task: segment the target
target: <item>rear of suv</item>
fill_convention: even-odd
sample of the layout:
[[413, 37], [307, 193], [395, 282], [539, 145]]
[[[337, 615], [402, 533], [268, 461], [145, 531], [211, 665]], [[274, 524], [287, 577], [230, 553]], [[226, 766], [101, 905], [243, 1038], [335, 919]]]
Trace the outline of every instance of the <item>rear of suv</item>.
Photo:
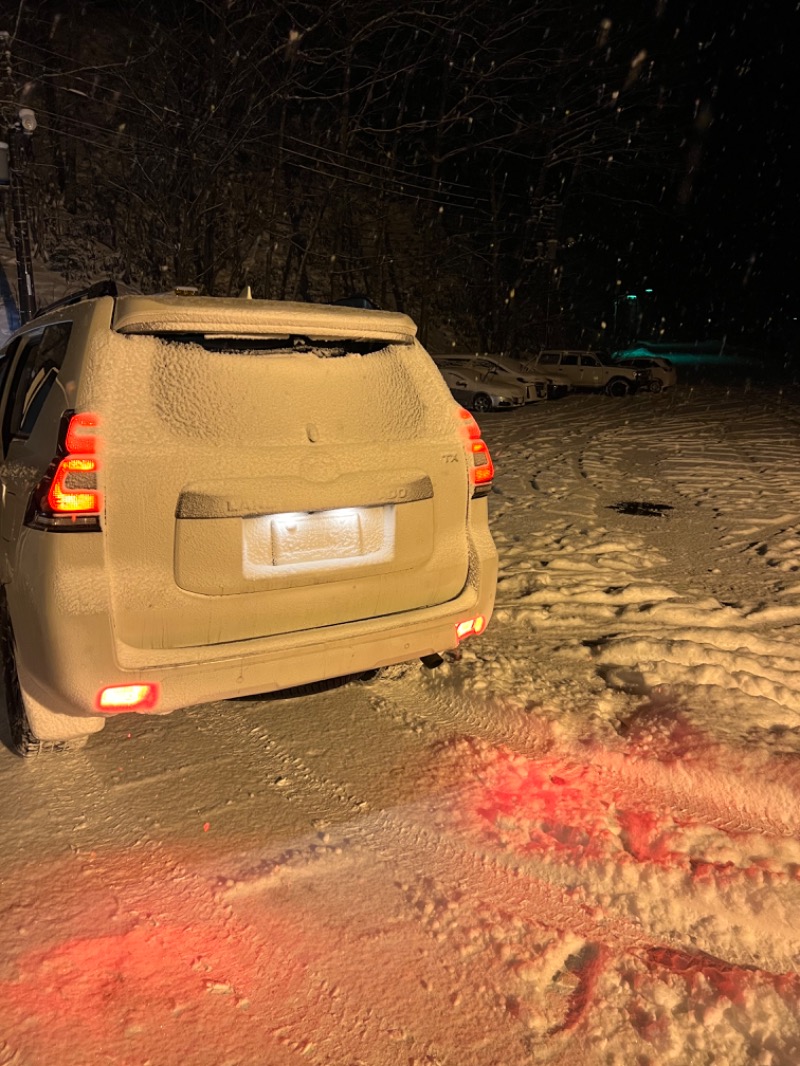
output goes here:
[[113, 713], [164, 713], [206, 701], [287, 689], [443, 653], [485, 628], [493, 609], [497, 564], [486, 508], [494, 467], [474, 418], [456, 404], [406, 315], [348, 307], [178, 295], [122, 296], [109, 283], [40, 314], [11, 337], [0, 365], [0, 626], [7, 705], [14, 747], [22, 754], [79, 745]]

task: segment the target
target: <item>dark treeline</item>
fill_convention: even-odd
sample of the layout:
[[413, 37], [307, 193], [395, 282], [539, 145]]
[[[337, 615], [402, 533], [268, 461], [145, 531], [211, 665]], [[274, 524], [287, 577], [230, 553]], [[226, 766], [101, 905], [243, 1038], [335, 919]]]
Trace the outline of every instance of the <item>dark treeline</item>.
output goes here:
[[248, 283], [256, 296], [319, 301], [365, 291], [381, 306], [410, 312], [430, 341], [447, 336], [482, 348], [525, 349], [547, 340], [596, 341], [603, 321], [612, 326], [621, 277], [642, 237], [673, 226], [686, 176], [684, 142], [692, 117], [676, 85], [676, 35], [659, 9], [628, 0], [598, 6], [577, 0], [398, 0], [335, 0], [317, 5], [246, 0], [141, 0], [128, 7], [98, 0], [30, 0], [0, 6], [0, 28], [9, 34], [1, 101], [7, 122], [20, 101], [35, 109], [39, 123], [26, 173], [37, 250], [51, 266], [77, 281], [109, 273], [151, 292], [186, 283], [215, 294], [235, 293]]

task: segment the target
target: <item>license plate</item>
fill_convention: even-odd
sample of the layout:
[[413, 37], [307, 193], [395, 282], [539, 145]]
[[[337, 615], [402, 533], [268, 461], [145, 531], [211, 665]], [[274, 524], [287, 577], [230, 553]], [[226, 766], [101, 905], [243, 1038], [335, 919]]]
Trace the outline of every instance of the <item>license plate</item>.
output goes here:
[[346, 508], [317, 512], [254, 516], [243, 520], [243, 560], [245, 576], [251, 578], [261, 577], [281, 569], [310, 568], [328, 569], [332, 566], [344, 566], [381, 561], [392, 558], [394, 546], [394, 506], [367, 508]]

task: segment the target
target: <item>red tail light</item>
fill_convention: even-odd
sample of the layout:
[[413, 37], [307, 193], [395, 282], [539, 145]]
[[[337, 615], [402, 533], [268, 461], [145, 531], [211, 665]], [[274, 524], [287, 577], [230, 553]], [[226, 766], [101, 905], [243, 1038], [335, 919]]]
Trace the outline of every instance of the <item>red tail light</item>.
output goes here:
[[97, 461], [93, 458], [69, 456], [59, 462], [47, 495], [47, 501], [53, 513], [57, 515], [85, 514], [89, 513], [98, 514], [100, 509], [100, 495], [96, 488]]
[[474, 417], [465, 409], [459, 407], [459, 417], [466, 434], [472, 462], [470, 476], [473, 487], [472, 496], [476, 498], [487, 495], [490, 491], [494, 476], [494, 465], [486, 443], [482, 440], [481, 431]]
[[104, 688], [98, 693], [97, 702], [97, 709], [105, 713], [126, 712], [152, 709], [158, 700], [158, 686], [151, 683], [137, 683], [123, 686], [109, 686]]
[[72, 414], [67, 425], [65, 437], [65, 447], [67, 452], [72, 455], [81, 454], [95, 454], [97, 450], [97, 437], [98, 417], [94, 414], [88, 413]]
[[99, 420], [95, 414], [67, 412], [63, 418], [59, 432], [56, 456], [42, 479], [33, 492], [26, 517], [26, 525], [51, 531], [76, 530], [95, 531], [100, 529], [100, 515], [102, 508], [102, 498], [97, 481], [99, 462], [96, 456], [98, 445], [97, 431]]

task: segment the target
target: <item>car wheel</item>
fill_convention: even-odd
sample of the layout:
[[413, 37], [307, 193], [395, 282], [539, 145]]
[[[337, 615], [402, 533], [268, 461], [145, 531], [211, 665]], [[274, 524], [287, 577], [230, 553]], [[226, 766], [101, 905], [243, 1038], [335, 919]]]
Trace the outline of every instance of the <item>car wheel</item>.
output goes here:
[[656, 393], [660, 393], [663, 389], [663, 382], [659, 379], [655, 378], [650, 381], [649, 386], [649, 391]]
[[622, 397], [627, 396], [630, 390], [628, 382], [623, 378], [615, 378], [608, 382], [605, 390], [608, 395], [614, 397]]
[[482, 393], [478, 393], [473, 397], [472, 407], [473, 411], [480, 413], [484, 413], [492, 410], [493, 406], [492, 401], [489, 395]]
[[[33, 701], [22, 691], [17, 670], [13, 634], [5, 591], [0, 591], [0, 653], [2, 664], [5, 699], [12, 749], [23, 757], [35, 756], [47, 751], [77, 751], [87, 743], [89, 733], [76, 735], [61, 739], [43, 739], [37, 736], [28, 712], [29, 706]], [[48, 720], [58, 718], [40, 706], [33, 715], [45, 716]], [[97, 728], [103, 728], [101, 723]]]

